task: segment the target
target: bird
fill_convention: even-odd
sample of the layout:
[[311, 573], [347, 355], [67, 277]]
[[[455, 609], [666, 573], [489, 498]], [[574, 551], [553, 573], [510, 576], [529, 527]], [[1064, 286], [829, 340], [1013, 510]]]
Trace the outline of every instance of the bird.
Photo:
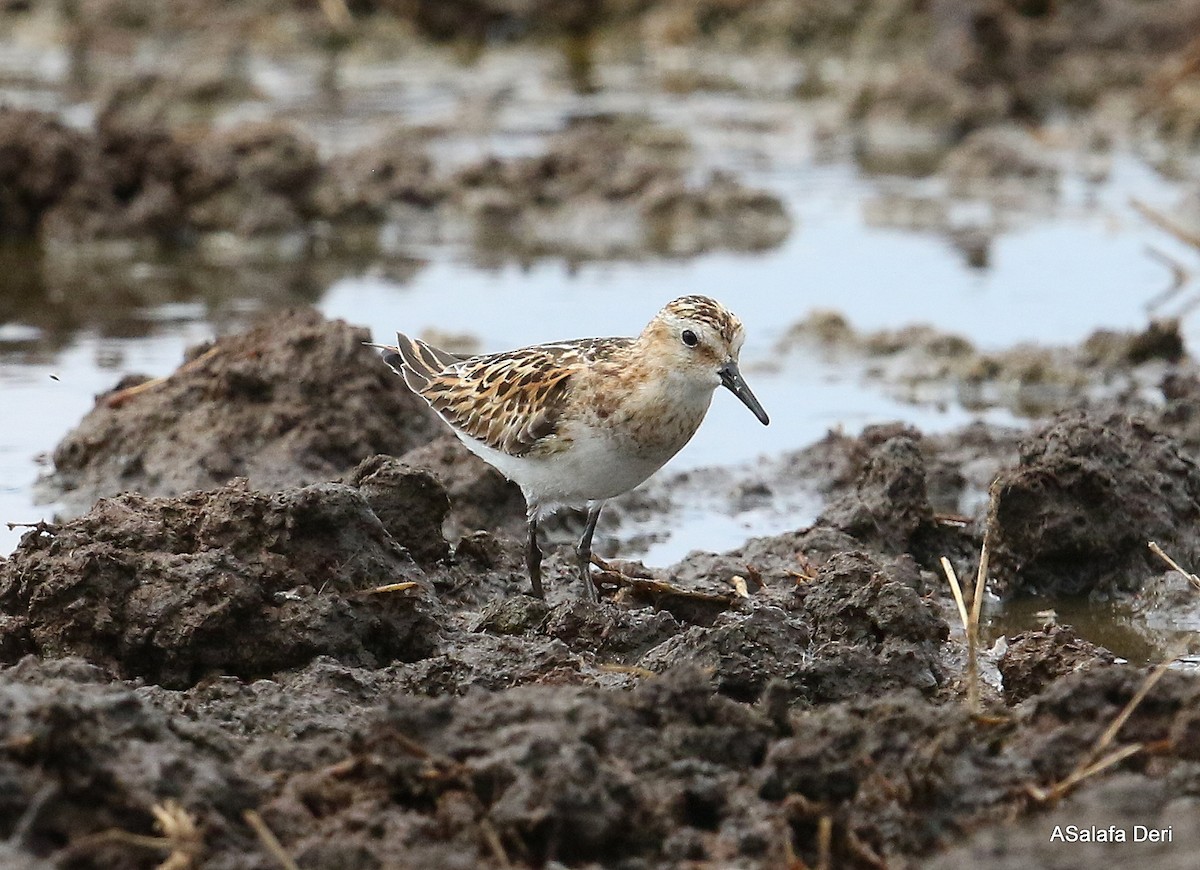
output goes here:
[[665, 304], [636, 337], [587, 338], [535, 345], [505, 352], [471, 356], [453, 354], [397, 332], [397, 345], [367, 344], [380, 350], [383, 361], [439, 415], [466, 447], [520, 487], [527, 503], [526, 563], [533, 596], [544, 599], [538, 524], [555, 510], [586, 510], [585, 529], [574, 551], [585, 600], [600, 600], [590, 571], [593, 535], [605, 502], [640, 485], [684, 447], [700, 427], [718, 386], [729, 390], [766, 426], [770, 418], [738, 370], [745, 332], [741, 320], [713, 298], [689, 294]]

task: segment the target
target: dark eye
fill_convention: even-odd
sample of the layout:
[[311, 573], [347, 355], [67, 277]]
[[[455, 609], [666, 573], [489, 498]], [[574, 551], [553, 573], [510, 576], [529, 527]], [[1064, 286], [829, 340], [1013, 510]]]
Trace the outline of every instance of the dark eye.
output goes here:
[[682, 332], [681, 337], [683, 343], [689, 347], [695, 347], [699, 342], [698, 337], [693, 330], [687, 329]]

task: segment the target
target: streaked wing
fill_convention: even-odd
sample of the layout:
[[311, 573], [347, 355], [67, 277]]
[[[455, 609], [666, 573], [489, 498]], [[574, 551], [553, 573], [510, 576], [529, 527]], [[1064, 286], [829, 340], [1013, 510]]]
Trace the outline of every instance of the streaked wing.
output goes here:
[[471, 358], [450, 364], [439, 373], [429, 375], [426, 384], [417, 391], [453, 426], [490, 447], [513, 456], [523, 456], [540, 447], [545, 448], [558, 431], [561, 415], [568, 402], [572, 377], [592, 363], [628, 346], [631, 339], [586, 339], [574, 342], [541, 345], [509, 352]]

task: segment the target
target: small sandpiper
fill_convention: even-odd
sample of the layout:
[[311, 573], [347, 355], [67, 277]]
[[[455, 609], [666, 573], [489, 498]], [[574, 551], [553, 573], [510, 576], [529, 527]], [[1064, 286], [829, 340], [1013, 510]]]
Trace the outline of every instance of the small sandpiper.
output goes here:
[[526, 560], [534, 596], [544, 597], [537, 530], [541, 518], [561, 508], [586, 509], [586, 526], [575, 551], [585, 599], [596, 601], [599, 596], [590, 572], [592, 538], [605, 501], [638, 486], [674, 456], [698, 430], [718, 386], [726, 386], [766, 426], [770, 419], [743, 379], [737, 364], [745, 333], [739, 319], [712, 298], [690, 294], [666, 304], [636, 338], [590, 338], [538, 345], [490, 355], [458, 356], [398, 333], [398, 346], [381, 346], [383, 360], [444, 419], [468, 448], [521, 487], [527, 503], [528, 533]]

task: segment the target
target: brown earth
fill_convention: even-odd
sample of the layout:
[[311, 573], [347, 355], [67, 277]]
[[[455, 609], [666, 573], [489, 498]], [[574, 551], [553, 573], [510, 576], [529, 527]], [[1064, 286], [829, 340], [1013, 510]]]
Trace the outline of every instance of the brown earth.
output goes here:
[[[934, 437], [897, 424], [838, 434], [762, 468], [742, 484], [757, 498], [808, 485], [826, 500], [814, 525], [659, 569], [614, 561], [600, 606], [575, 599], [566, 549], [550, 554], [547, 603], [525, 596], [520, 495], [444, 431], [362, 344], [366, 332], [301, 311], [189, 353], [189, 362], [164, 382], [119, 384], [57, 449], [52, 483], [84, 516], [31, 530], [0, 568], [0, 866], [19, 868], [279, 867], [243, 814], [255, 809], [301, 868], [444, 867], [1088, 867], [1119, 857], [1147, 868], [1190, 867], [1200, 846], [1200, 686], [1194, 673], [1168, 672], [1116, 735], [1113, 745], [1137, 749], [1056, 804], [1037, 795], [1095, 757], [1095, 742], [1146, 678], [1067, 625], [1011, 636], [984, 688], [986, 716], [964, 710], [963, 647], [937, 558], [972, 577], [987, 528], [997, 590], [1013, 598], [1081, 591], [1132, 603], [1150, 621], [1196, 608], [1194, 590], [1145, 554], [1152, 536], [1188, 565], [1200, 561], [1195, 529], [1199, 378], [1170, 322], [1131, 336], [1100, 334], [1079, 347], [982, 354], [962, 340], [921, 330], [857, 338], [826, 317], [817, 339], [871, 359], [919, 398], [926, 385], [973, 406], [1073, 409], [1031, 434], [982, 425]], [[167, 250], [296, 260], [316, 250], [381, 252], [384, 223], [413, 238], [465, 242], [482, 258], [687, 256], [708, 249], [753, 250], [778, 244], [790, 226], [778, 202], [720, 174], [694, 184], [688, 143], [674, 132], [628, 116], [582, 118], [549, 137], [544, 154], [440, 168], [431, 131], [403, 129], [354, 153], [325, 159], [304, 135], [277, 123], [214, 132], [191, 125], [213, 104], [251, 99], [234, 77], [190, 71], [182, 38], [167, 71], [106, 72], [94, 130], [76, 130], [40, 113], [0, 110], [0, 236], [39, 241], [80, 307], [113, 310], [112, 285], [68, 265], [72, 256]], [[339, 31], [317, 4], [302, 4], [292, 31], [330, 55], [398, 20], [433, 38], [473, 42], [564, 36], [584, 90], [597, 27], [635, 33], [644, 50], [784, 44], [789, 51], [851, 48], [867, 73], [796, 81], [796, 98], [837, 92], [854, 155], [863, 165], [943, 172], [956, 194], [1015, 182], [1052, 190], [1058, 174], [1031, 156], [1010, 126], [1131, 96], [1131, 113], [1186, 142], [1196, 139], [1195, 2], [749, 3], [350, 0], [351, 25]], [[280, 40], [273, 19], [293, 2], [226, 4], [94, 0], [65, 6], [72, 61], [127, 56], [146, 34], [200, 33], [203, 52], [235, 59], [257, 40]], [[1112, 847], [1053, 842], [1055, 824], [1173, 827], [1171, 844]], [[715, 82], [702, 51], [674, 72], [680, 91]], [[669, 483], [616, 512], [656, 511], [671, 501]], [[987, 243], [966, 232], [954, 242], [985, 263]], [[321, 283], [304, 268], [290, 296], [309, 298]], [[0, 3], [10, 22], [45, 4]], [[724, 486], [724, 476], [697, 472], [691, 486]]]
[[254, 487], [267, 491], [328, 480], [350, 472], [360, 461], [378, 453], [400, 454], [442, 432], [442, 425], [422, 401], [400, 387], [399, 380], [363, 342], [371, 339], [368, 330], [326, 320], [314, 311], [298, 310], [273, 316], [256, 329], [190, 349], [187, 362], [161, 382], [130, 378], [99, 398], [94, 408], [54, 451], [54, 471], [45, 484], [47, 491], [82, 510], [98, 497], [133, 490], [148, 496], [170, 495], [217, 486], [238, 477], [246, 477]]
[[[251, 434], [238, 455], [273, 457], [315, 475], [314, 456], [350, 463], [386, 417], [404, 461], [369, 455], [331, 484], [202, 482], [203, 490], [164, 498], [132, 493], [104, 499], [80, 518], [30, 530], [0, 573], [0, 856], [13, 867], [154, 868], [175, 848], [181, 867], [264, 868], [274, 865], [243, 813], [253, 808], [301, 867], [463, 866], [772, 867], [830, 859], [838, 867], [912, 866], [934, 860], [1010, 867], [989, 843], [1011, 831], [1027, 864], [1051, 860], [1053, 823], [1173, 826], [1178, 849], [1200, 838], [1191, 809], [1200, 798], [1200, 681], [1187, 673], [1167, 673], [1117, 735], [1116, 744], [1145, 747], [1081, 786], [1057, 811], [1036, 797], [1088, 759], [1095, 741], [1145, 678], [1063, 626], [1010, 638], [984, 718], [965, 711], [961, 640], [951, 638], [949, 601], [935, 560], [945, 553], [970, 577], [986, 521], [981, 504], [965, 525], [933, 509], [977, 486], [986, 456], [1003, 466], [1001, 493], [1021, 491], [1028, 516], [1081, 516], [1071, 560], [1043, 555], [1062, 532], [1039, 537], [1009, 520], [1003, 494], [990, 522], [1000, 578], [1052, 562], [1067, 583], [1092, 574], [1088, 564], [1125, 565], [1115, 595], [1135, 578], [1100, 502], [1071, 503], [1071, 493], [1149, 492], [1160, 474], [1187, 493], [1179, 442], [1146, 422], [1077, 412], [1026, 438], [1017, 454], [1014, 436], [979, 426], [933, 439], [904, 426], [875, 426], [857, 438], [836, 434], [791, 459], [791, 473], [818, 478], [828, 504], [813, 527], [753, 541], [728, 554], [696, 554], [663, 571], [616, 561], [623, 574], [599, 573], [606, 600], [594, 606], [576, 598], [567, 551], [552, 548], [546, 603], [525, 596], [519, 506], [508, 486], [442, 439], [350, 327], [298, 313], [279, 325], [223, 340], [162, 383], [92, 412], [94, 462], [80, 466], [98, 488], [127, 486], [119, 424], [156, 435], [141, 447], [151, 457], [192, 432]], [[1124, 501], [1121, 524], [1189, 552], [1193, 522], [1158, 498]], [[352, 368], [373, 397], [351, 431], [315, 371], [343, 385]], [[306, 414], [326, 438], [267, 438], [248, 419], [272, 420], [286, 408]], [[1179, 851], [1146, 847], [1138, 859], [1148, 867], [1177, 867]], [[156, 807], [176, 818], [175, 839], [153, 840]], [[180, 472], [199, 466], [176, 454]]]
[[572, 259], [689, 256], [712, 250], [762, 250], [780, 245], [792, 227], [780, 199], [719, 172], [698, 184], [688, 180], [687, 139], [639, 117], [603, 116], [579, 119], [548, 141], [544, 157], [489, 159], [451, 171], [436, 171], [421, 132], [399, 128], [380, 142], [322, 162], [315, 143], [284, 122], [246, 124], [229, 129], [179, 132], [102, 112], [94, 132], [76, 131], [48, 114], [0, 107], [0, 237], [37, 240], [65, 257], [104, 260], [138, 254], [199, 251], [213, 258], [295, 260], [319, 245], [326, 252], [379, 251], [378, 227], [388, 222], [411, 238], [460, 238], [490, 257], [566, 256]]

